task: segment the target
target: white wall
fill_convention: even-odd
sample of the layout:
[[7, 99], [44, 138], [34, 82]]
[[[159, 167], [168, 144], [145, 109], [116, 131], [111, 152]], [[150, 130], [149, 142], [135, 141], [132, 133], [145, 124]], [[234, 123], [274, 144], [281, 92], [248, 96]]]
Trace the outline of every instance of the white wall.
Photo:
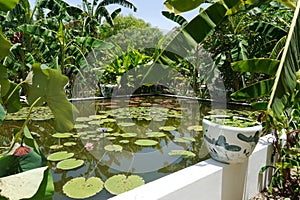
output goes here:
[[228, 165], [209, 159], [159, 179], [146, 184], [128, 192], [121, 194], [109, 199], [113, 200], [184, 200], [247, 200], [259, 193], [269, 183], [270, 173], [259, 174], [259, 170], [265, 165], [270, 163], [270, 159], [272, 152], [272, 145], [268, 142], [272, 136], [268, 135], [261, 138], [260, 139], [253, 153], [245, 163]]

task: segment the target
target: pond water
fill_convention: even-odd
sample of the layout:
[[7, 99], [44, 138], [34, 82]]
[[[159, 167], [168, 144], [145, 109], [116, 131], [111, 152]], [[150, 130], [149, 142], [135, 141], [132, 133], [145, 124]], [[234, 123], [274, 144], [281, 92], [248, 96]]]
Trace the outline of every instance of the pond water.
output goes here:
[[[84, 164], [77, 168], [70, 170], [62, 170], [57, 168], [57, 162], [50, 162], [50, 166], [52, 171], [55, 187], [55, 191], [54, 200], [72, 199], [65, 196], [62, 190], [64, 184], [73, 178], [81, 176], [87, 178], [93, 176], [99, 177], [104, 181], [113, 175], [120, 174], [130, 175], [135, 174], [141, 176], [147, 184], [154, 180], [199, 162], [208, 158], [208, 154], [202, 142], [202, 132], [201, 121], [204, 115], [210, 111], [210, 104], [206, 103], [200, 103], [195, 100], [184, 99], [156, 96], [149, 96], [145, 97], [123, 98], [105, 100], [89, 101], [79, 101], [73, 102], [79, 112], [76, 119], [75, 129], [71, 133], [57, 135], [53, 126], [53, 121], [49, 119], [45, 121], [39, 115], [35, 116], [36, 113], [45, 117], [51, 118], [51, 113], [46, 109], [37, 109], [33, 114], [33, 118], [30, 124], [30, 131], [35, 132], [44, 153], [47, 157], [51, 154], [60, 151], [66, 151], [69, 153], [74, 153], [74, 158], [83, 160]], [[1, 127], [0, 141], [2, 145], [7, 145], [12, 130], [22, 124], [20, 114], [10, 117], [15, 120], [7, 120]], [[115, 196], [104, 189], [100, 193], [87, 199], [92, 199], [103, 200]]]

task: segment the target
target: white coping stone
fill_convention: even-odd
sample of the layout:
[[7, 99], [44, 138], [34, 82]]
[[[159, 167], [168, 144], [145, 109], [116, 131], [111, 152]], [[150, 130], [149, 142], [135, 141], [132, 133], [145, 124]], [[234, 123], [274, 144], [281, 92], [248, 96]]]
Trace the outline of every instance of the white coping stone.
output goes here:
[[227, 165], [211, 159], [206, 160], [166, 176], [129, 191], [109, 199], [110, 200], [191, 200], [235, 200], [248, 199], [256, 195], [263, 188], [269, 183], [270, 173], [262, 175], [259, 175], [259, 169], [269, 163], [270, 163], [270, 156], [273, 151], [269, 142], [270, 135], [261, 137], [253, 153], [245, 163]]

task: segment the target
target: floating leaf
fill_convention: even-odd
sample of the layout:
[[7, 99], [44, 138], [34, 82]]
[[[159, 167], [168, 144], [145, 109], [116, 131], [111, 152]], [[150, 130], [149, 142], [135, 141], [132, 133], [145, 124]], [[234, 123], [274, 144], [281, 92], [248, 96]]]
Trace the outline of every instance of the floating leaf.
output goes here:
[[0, 196], [5, 197], [12, 200], [22, 199], [26, 199], [30, 198], [37, 192], [42, 181], [44, 177], [44, 171], [49, 167], [41, 167], [39, 168], [33, 169], [28, 171], [0, 178]]
[[134, 142], [136, 145], [145, 146], [154, 146], [158, 144], [158, 142], [154, 140], [146, 139], [141, 139], [137, 140]]
[[120, 140], [119, 143], [123, 144], [127, 144], [131, 141], [127, 140]]
[[94, 177], [92, 177], [86, 180], [84, 177], [76, 177], [78, 178], [74, 178], [67, 182], [63, 187], [63, 191], [68, 197], [78, 199], [84, 199], [95, 195], [103, 189], [103, 182], [100, 178]]
[[132, 137], [136, 137], [137, 135], [137, 133], [125, 133], [121, 134], [121, 137], [128, 138]]
[[77, 168], [83, 165], [84, 163], [84, 161], [82, 160], [78, 160], [74, 158], [69, 159], [63, 160], [57, 163], [57, 168], [63, 170], [69, 170]]
[[128, 126], [133, 126], [136, 124], [134, 123], [126, 122], [122, 122], [117, 124], [119, 125], [117, 126], [130, 127]]
[[193, 153], [193, 152], [185, 150], [173, 150], [167, 154], [171, 155], [169, 156], [178, 156], [186, 158], [194, 157], [197, 155]]
[[159, 130], [167, 131], [171, 131], [176, 130], [176, 127], [172, 126], [162, 126], [164, 127], [160, 127]]
[[165, 133], [161, 132], [149, 132], [145, 134], [149, 137], [164, 137], [167, 135]]
[[193, 130], [197, 132], [199, 132], [203, 130], [202, 126], [198, 125], [193, 125], [195, 126], [190, 126], [186, 129], [190, 131]]
[[96, 121], [89, 121], [88, 124], [93, 125], [100, 125], [104, 124], [104, 122], [100, 120]]
[[55, 150], [63, 148], [63, 145], [51, 145], [49, 148], [53, 150]]
[[107, 151], [111, 151], [110, 152], [114, 151], [117, 152], [121, 152], [123, 148], [122, 146], [118, 145], [107, 145], [103, 148]]
[[172, 140], [175, 142], [182, 143], [187, 143], [193, 142], [197, 141], [193, 138], [185, 137], [176, 137]]
[[77, 117], [75, 121], [78, 122], [85, 122], [93, 120], [91, 119], [93, 118], [85, 117], [78, 117], [78, 119]]
[[126, 177], [125, 175], [121, 174], [117, 175], [115, 175], [106, 180], [105, 184], [104, 185], [107, 191], [108, 191], [112, 194], [117, 195], [133, 189], [140, 186], [145, 184], [145, 182], [142, 177], [141, 177], [137, 175], [133, 175]]
[[90, 115], [89, 118], [94, 119], [103, 119], [107, 118], [107, 115]]
[[56, 133], [52, 135], [52, 137], [59, 138], [68, 138], [72, 137], [73, 134], [71, 133]]
[[63, 160], [68, 159], [74, 156], [74, 153], [69, 153], [66, 151], [62, 151], [60, 152], [56, 152], [52, 154], [50, 154], [50, 155], [47, 159], [47, 160], [52, 161], [59, 161]]
[[65, 142], [63, 145], [68, 147], [73, 146], [74, 146], [78, 143], [74, 142]]
[[75, 124], [74, 127], [76, 129], [80, 129], [87, 128], [90, 126], [83, 124]]

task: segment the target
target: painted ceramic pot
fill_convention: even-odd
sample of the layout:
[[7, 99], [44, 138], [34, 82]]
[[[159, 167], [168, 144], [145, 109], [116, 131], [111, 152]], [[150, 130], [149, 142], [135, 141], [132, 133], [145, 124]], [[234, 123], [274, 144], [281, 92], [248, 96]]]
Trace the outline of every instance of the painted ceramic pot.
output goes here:
[[[251, 122], [254, 124], [248, 127], [236, 127], [225, 125], [220, 122], [224, 119], [229, 117], [225, 115], [213, 115], [204, 117], [202, 122], [203, 128], [204, 138], [204, 142], [212, 158], [218, 161], [226, 163], [241, 163], [247, 160], [253, 151], [259, 139], [262, 129], [262, 125], [257, 122], [253, 123], [253, 120], [247, 119], [248, 118], [237, 117], [240, 121]], [[217, 118], [219, 121], [211, 120], [211, 117]]]

